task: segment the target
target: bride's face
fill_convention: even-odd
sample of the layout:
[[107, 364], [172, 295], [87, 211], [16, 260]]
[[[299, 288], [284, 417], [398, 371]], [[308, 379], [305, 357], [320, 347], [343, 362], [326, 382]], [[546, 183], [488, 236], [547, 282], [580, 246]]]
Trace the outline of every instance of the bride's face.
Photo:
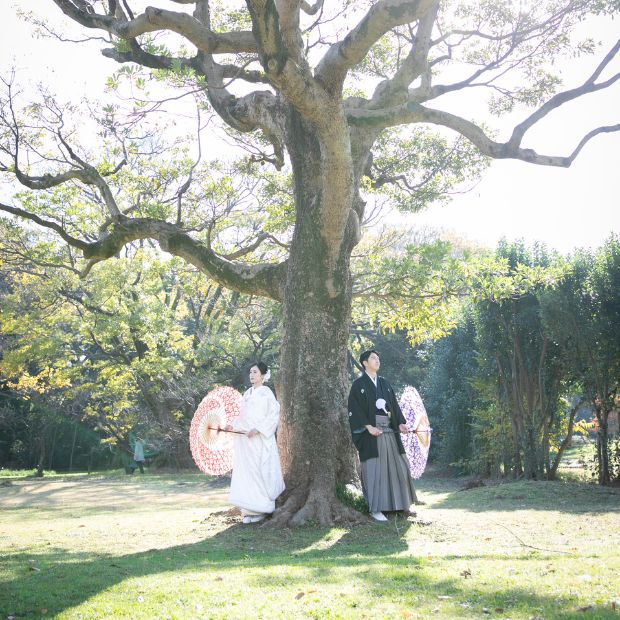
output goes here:
[[262, 384], [263, 380], [263, 376], [257, 366], [253, 366], [249, 372], [249, 377], [250, 383], [254, 386]]

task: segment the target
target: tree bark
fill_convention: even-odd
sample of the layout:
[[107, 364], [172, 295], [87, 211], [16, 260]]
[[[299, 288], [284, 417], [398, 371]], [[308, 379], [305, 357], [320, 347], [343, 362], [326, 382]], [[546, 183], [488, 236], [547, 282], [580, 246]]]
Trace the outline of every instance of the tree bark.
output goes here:
[[596, 406], [596, 415], [598, 423], [597, 442], [598, 478], [599, 485], [607, 485], [611, 484], [611, 479], [609, 463], [609, 448], [608, 425], [608, 412], [605, 407], [600, 407]]
[[39, 453], [35, 475], [35, 477], [44, 477], [44, 464], [46, 453], [46, 438], [47, 430], [46, 426], [42, 426], [39, 437], [38, 441]]
[[284, 329], [281, 356], [280, 378], [282, 411], [279, 440], [287, 488], [283, 497], [283, 504], [276, 512], [272, 523], [296, 525], [313, 522], [325, 525], [343, 521], [358, 521], [362, 518], [359, 513], [342, 505], [336, 497], [336, 481], [353, 482], [357, 476], [345, 405], [349, 386], [346, 372], [352, 293], [350, 254], [355, 242], [353, 227], [348, 227], [334, 268], [325, 260], [327, 248], [320, 219], [329, 205], [324, 201], [321, 155], [322, 148], [311, 125], [292, 110], [289, 120], [289, 150], [295, 175], [294, 191], [297, 214], [297, 224], [289, 258], [283, 308]]
[[547, 476], [548, 480], [555, 480], [557, 476], [557, 471], [563, 455], [565, 451], [570, 445], [572, 441], [576, 414], [583, 402], [581, 399], [571, 410], [569, 416], [569, 422], [566, 436], [562, 441]]
[[78, 426], [76, 421], [74, 424], [74, 429], [70, 453], [69, 466], [68, 470], [71, 472], [73, 471], [73, 461], [76, 442]]

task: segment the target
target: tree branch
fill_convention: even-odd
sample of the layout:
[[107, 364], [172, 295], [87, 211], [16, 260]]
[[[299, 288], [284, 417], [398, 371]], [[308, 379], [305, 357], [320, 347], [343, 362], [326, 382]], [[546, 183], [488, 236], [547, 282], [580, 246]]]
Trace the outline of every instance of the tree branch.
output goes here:
[[300, 5], [302, 10], [308, 15], [315, 15], [323, 6], [325, 0], [318, 0], [311, 6], [306, 0], [302, 0]]
[[320, 129], [329, 131], [330, 115], [325, 112], [330, 102], [321, 84], [316, 80], [305, 62], [295, 62], [295, 55], [291, 60], [291, 54], [281, 32], [278, 12], [274, 0], [246, 0], [252, 18], [254, 35], [262, 65], [269, 80], [276, 85], [285, 98], [303, 115], [314, 123]]
[[381, 0], [374, 4], [356, 27], [341, 41], [332, 45], [317, 67], [315, 74], [328, 88], [332, 92], [339, 91], [349, 70], [363, 60], [372, 46], [385, 34], [394, 27], [412, 22], [422, 17], [437, 4], [437, 0]]
[[620, 77], [620, 73], [617, 73], [606, 81], [596, 84], [595, 82], [605, 68], [617, 54], [620, 49], [620, 38], [597, 67], [591, 76], [579, 87], [559, 93], [554, 96], [515, 128], [509, 141], [510, 144], [519, 144], [527, 131], [537, 122], [558, 107], [583, 95], [607, 88], [615, 83]]
[[108, 15], [102, 15], [85, 8], [80, 8], [81, 3], [76, 0], [53, 0], [63, 13], [86, 28], [101, 29], [128, 41], [146, 33], [161, 30], [168, 30], [184, 36], [200, 50], [207, 53], [216, 54], [222, 54], [250, 52], [256, 52], [256, 45], [252, 33], [243, 31], [227, 33], [215, 33], [208, 29], [196, 18], [188, 14], [148, 7], [143, 14], [129, 20], [121, 20]]
[[397, 125], [415, 122], [425, 122], [446, 127], [456, 131], [471, 141], [483, 154], [496, 159], [516, 159], [535, 164], [562, 167], [569, 167], [578, 154], [588, 141], [598, 134], [620, 131], [620, 124], [596, 128], [587, 134], [572, 153], [568, 156], [554, 156], [537, 154], [536, 150], [521, 148], [519, 142], [509, 141], [505, 143], [496, 142], [487, 136], [482, 129], [470, 121], [447, 112], [430, 109], [414, 102], [408, 102], [407, 104], [384, 110], [371, 110], [351, 109], [348, 113], [349, 124], [356, 126], [367, 126], [379, 129]]
[[234, 252], [228, 254], [222, 255], [222, 258], [229, 260], [234, 260], [240, 258], [249, 254], [256, 250], [264, 241], [271, 237], [266, 233], [262, 232], [258, 234], [258, 235], [255, 241], [248, 246], [239, 249]]
[[[440, 3], [436, 2], [420, 20], [414, 42], [408, 55], [392, 78], [379, 84], [375, 91], [368, 107], [377, 108], [389, 104], [393, 105], [400, 102], [394, 98], [401, 96], [400, 104], [406, 100], [408, 86], [423, 73], [428, 70], [428, 56], [431, 45], [431, 35], [436, 19]], [[430, 76], [427, 81], [430, 82]]]
[[96, 263], [117, 255], [124, 246], [133, 241], [150, 238], [156, 240], [164, 251], [183, 258], [201, 271], [225, 286], [243, 293], [267, 297], [281, 301], [283, 296], [285, 262], [280, 263], [244, 264], [234, 262], [216, 254], [211, 248], [192, 238], [179, 227], [164, 221], [145, 218], [128, 218], [121, 216], [96, 242], [86, 242], [70, 235], [58, 224], [45, 220], [34, 214], [19, 208], [0, 203], [0, 210], [34, 222], [57, 232], [66, 243], [81, 250], [89, 263], [82, 273], [84, 277]]
[[171, 69], [176, 66], [178, 66], [183, 69], [191, 69], [195, 67], [196, 58], [176, 58], [167, 56], [157, 55], [145, 52], [134, 40], [130, 40], [130, 51], [120, 51], [115, 48], [106, 48], [101, 51], [102, 55], [115, 61], [121, 63], [132, 62], [153, 69]]
[[63, 227], [56, 223], [51, 221], [45, 220], [36, 215], [18, 207], [14, 207], [0, 203], [0, 211], [4, 211], [13, 215], [30, 220], [41, 226], [54, 230], [66, 243], [83, 251], [87, 250], [89, 243], [76, 238], [70, 235]]

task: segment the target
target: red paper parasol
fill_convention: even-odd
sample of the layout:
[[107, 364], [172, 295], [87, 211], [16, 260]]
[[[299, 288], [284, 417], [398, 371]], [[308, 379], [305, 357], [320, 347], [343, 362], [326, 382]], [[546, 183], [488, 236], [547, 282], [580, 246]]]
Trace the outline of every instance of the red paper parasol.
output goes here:
[[430, 447], [432, 429], [422, 400], [417, 390], [411, 386], [407, 386], [404, 391], [400, 403], [401, 409], [411, 432], [401, 435], [403, 443], [410, 465], [411, 476], [415, 479], [420, 478], [426, 466]]
[[224, 427], [238, 417], [240, 412], [241, 396], [234, 388], [221, 386], [208, 393], [198, 407], [193, 417], [190, 429], [190, 447], [193, 458], [200, 470], [208, 474], [219, 475], [225, 474], [232, 469], [233, 457], [233, 434], [216, 430]]

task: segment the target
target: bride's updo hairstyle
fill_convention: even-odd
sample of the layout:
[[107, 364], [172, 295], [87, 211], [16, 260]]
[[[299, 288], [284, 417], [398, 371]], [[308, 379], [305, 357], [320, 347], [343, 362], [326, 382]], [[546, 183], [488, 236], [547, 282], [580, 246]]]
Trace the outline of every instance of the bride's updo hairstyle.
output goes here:
[[250, 369], [254, 367], [257, 367], [262, 375], [265, 376], [268, 372], [268, 367], [264, 362], [260, 361], [259, 362], [253, 363], [250, 367]]

